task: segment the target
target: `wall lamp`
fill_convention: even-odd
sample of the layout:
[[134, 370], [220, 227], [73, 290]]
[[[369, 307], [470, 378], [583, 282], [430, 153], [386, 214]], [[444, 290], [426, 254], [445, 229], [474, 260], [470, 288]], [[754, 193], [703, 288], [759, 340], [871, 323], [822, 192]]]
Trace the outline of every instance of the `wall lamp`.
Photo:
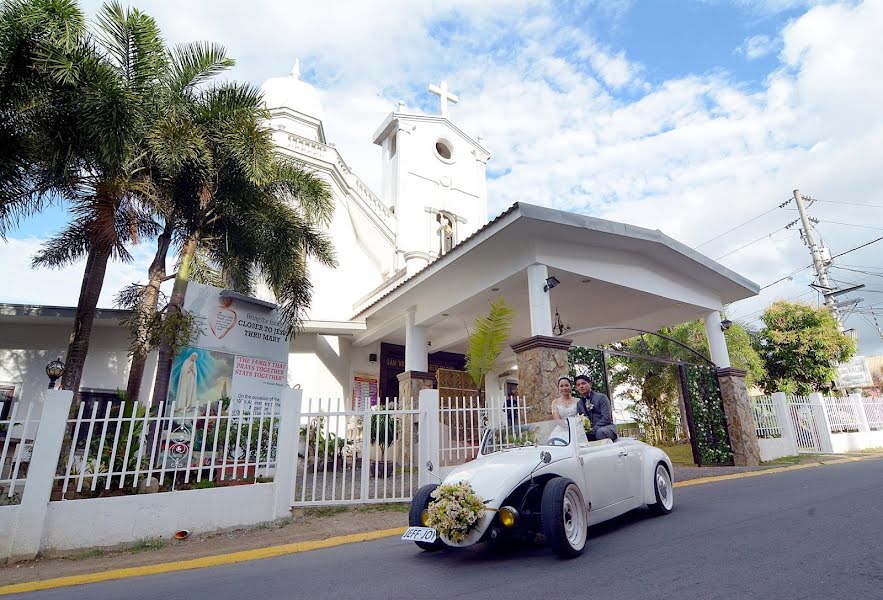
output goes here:
[[721, 321], [721, 331], [725, 331], [729, 330], [732, 324], [732, 321], [728, 319], [725, 319]]
[[544, 291], [547, 292], [560, 284], [560, 282], [555, 276], [551, 276], [546, 279], [546, 285], [544, 285]]

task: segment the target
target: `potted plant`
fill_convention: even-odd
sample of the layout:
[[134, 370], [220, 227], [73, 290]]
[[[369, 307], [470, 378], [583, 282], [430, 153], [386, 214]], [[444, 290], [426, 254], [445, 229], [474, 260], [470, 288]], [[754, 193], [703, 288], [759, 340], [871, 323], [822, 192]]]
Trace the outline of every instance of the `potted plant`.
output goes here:
[[396, 418], [387, 412], [387, 405], [383, 404], [378, 407], [378, 412], [372, 413], [370, 421], [370, 430], [369, 439], [371, 443], [380, 449], [381, 459], [383, 466], [383, 473], [389, 474], [392, 467], [386, 460], [386, 453], [388, 446], [395, 442], [398, 432], [398, 423]]

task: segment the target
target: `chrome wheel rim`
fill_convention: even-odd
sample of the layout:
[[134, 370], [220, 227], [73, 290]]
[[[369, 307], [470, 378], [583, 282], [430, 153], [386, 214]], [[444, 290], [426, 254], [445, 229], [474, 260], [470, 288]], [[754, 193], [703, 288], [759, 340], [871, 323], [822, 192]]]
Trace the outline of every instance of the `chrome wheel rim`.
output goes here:
[[661, 464], [657, 466], [655, 478], [655, 483], [659, 499], [662, 505], [668, 510], [672, 509], [673, 503], [673, 491], [669, 474], [666, 468]]
[[575, 485], [571, 484], [566, 489], [563, 500], [563, 522], [566, 536], [571, 547], [579, 551], [584, 545], [587, 534], [587, 526], [586, 517], [581, 498]]

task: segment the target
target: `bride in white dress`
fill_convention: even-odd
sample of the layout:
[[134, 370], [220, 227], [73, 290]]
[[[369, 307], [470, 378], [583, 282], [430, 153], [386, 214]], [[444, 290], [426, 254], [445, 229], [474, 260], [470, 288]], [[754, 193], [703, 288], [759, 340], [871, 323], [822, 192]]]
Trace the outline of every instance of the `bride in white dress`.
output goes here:
[[558, 387], [560, 396], [552, 401], [552, 418], [558, 422], [556, 429], [561, 428], [559, 432], [564, 434], [564, 439], [568, 439], [569, 436], [565, 433], [567, 430], [566, 418], [578, 416], [578, 412], [577, 405], [578, 399], [572, 396], [572, 385], [568, 377], [561, 377], [558, 382]]

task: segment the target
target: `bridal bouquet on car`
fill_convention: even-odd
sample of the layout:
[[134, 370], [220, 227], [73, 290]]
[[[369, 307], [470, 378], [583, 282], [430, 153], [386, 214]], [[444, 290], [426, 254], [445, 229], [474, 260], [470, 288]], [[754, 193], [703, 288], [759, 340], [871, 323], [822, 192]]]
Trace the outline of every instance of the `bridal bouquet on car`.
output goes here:
[[455, 543], [462, 542], [481, 517], [484, 506], [484, 502], [476, 495], [468, 482], [462, 482], [443, 484], [430, 494], [433, 499], [428, 506], [428, 526], [435, 528], [440, 535]]
[[590, 437], [593, 432], [592, 424], [590, 419], [584, 415], [579, 415], [579, 419], [585, 431], [587, 437]]

